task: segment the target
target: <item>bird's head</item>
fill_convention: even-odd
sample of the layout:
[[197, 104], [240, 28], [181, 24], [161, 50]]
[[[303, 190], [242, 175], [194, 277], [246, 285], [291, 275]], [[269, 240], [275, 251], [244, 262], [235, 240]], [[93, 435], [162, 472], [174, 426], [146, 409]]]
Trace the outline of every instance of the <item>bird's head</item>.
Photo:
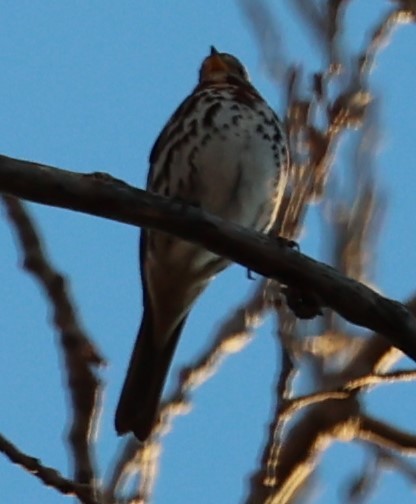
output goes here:
[[211, 45], [211, 53], [203, 62], [200, 69], [199, 78], [200, 83], [209, 82], [226, 82], [229, 76], [231, 76], [245, 82], [249, 82], [249, 77], [245, 68], [237, 58], [227, 53], [220, 53]]

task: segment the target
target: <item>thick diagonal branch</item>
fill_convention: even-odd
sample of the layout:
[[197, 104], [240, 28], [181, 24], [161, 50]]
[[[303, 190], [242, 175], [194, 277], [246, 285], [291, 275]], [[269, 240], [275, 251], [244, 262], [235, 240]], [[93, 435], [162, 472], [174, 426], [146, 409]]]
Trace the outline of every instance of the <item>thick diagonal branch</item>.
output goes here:
[[85, 175], [33, 163], [0, 156], [0, 191], [39, 203], [78, 211], [140, 227], [148, 227], [160, 230], [199, 244], [212, 251], [242, 265], [264, 276], [276, 279], [285, 284], [314, 293], [320, 298], [322, 305], [332, 308], [348, 321], [366, 327], [382, 334], [416, 362], [416, 320], [402, 304], [383, 297], [361, 283], [345, 277], [329, 266], [318, 262], [276, 242], [266, 236], [227, 222], [192, 207], [184, 208], [183, 204], [137, 189], [103, 174]]

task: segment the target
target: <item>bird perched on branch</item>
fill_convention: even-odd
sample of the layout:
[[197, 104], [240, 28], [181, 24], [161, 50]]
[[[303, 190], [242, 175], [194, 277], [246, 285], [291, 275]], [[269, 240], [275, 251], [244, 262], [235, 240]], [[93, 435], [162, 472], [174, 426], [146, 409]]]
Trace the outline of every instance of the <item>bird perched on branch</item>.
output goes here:
[[[250, 82], [246, 70], [237, 58], [227, 53], [220, 53], [212, 46], [210, 55], [202, 62], [197, 86], [173, 114], [156, 141], [151, 152], [147, 187], [149, 191], [193, 205], [224, 219], [267, 234], [274, 222], [285, 187], [287, 177], [288, 151], [287, 141], [280, 120]], [[140, 244], [140, 264], [143, 287], [143, 315], [116, 413], [115, 426], [119, 435], [132, 431], [139, 440], [146, 440], [155, 422], [162, 390], [181, 332], [194, 302], [215, 275], [229, 265], [228, 261], [195, 244], [186, 242], [166, 233], [142, 229]]]

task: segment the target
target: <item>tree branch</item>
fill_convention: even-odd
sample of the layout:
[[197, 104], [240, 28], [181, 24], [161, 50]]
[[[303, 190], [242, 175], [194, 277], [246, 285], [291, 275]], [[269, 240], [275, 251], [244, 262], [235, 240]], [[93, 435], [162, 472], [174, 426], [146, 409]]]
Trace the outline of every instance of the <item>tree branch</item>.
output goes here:
[[411, 455], [416, 453], [416, 435], [405, 432], [386, 423], [366, 415], [362, 415], [360, 421], [360, 428], [357, 437], [363, 440], [368, 441], [386, 449], [395, 450], [399, 451], [402, 454]]
[[74, 210], [140, 227], [149, 227], [172, 234], [189, 241], [197, 243], [217, 254], [239, 263], [264, 276], [276, 279], [285, 284], [318, 295], [323, 305], [333, 309], [348, 321], [366, 327], [382, 334], [416, 362], [416, 320], [402, 304], [383, 297], [364, 285], [342, 275], [333, 268], [318, 262], [282, 245], [271, 238], [225, 221], [194, 208], [132, 187], [105, 174], [80, 174], [25, 161], [0, 156], [0, 191], [38, 203]]
[[52, 468], [44, 466], [39, 460], [22, 452], [2, 435], [0, 435], [0, 450], [4, 455], [8, 457], [10, 461], [21, 466], [40, 480], [46, 485], [54, 488], [61, 493], [65, 495], [72, 495], [77, 497], [83, 504], [98, 504], [98, 501], [91, 496], [90, 487], [86, 485], [79, 484], [65, 478], [59, 474], [59, 472]]
[[71, 298], [66, 279], [58, 272], [54, 268], [48, 259], [34, 223], [22, 203], [18, 199], [8, 196], [0, 197], [3, 202], [11, 222], [15, 228], [16, 234], [24, 255], [24, 268], [33, 275], [43, 289], [52, 306], [53, 321], [60, 337], [60, 343], [65, 360], [69, 394], [72, 406], [72, 420], [68, 436], [74, 467], [74, 477], [76, 482], [89, 485], [92, 492], [96, 481], [96, 470], [94, 461], [92, 439], [95, 429], [101, 388], [101, 384], [95, 370], [98, 366], [106, 364], [98, 350], [82, 328], [77, 315], [75, 305]]

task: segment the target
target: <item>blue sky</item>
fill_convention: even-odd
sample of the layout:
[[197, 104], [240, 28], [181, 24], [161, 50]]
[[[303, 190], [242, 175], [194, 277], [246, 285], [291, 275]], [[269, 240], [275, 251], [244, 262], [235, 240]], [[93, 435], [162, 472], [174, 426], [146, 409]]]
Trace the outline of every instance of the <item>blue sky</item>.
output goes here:
[[[196, 83], [198, 67], [211, 45], [236, 55], [246, 64], [257, 88], [279, 112], [283, 98], [264, 72], [257, 43], [236, 1], [141, 2], [23, 0], [1, 3], [0, 153], [82, 172], [105, 171], [143, 188], [146, 175], [148, 151], [168, 116]], [[253, 342], [242, 352], [233, 356], [213, 379], [195, 393], [192, 413], [175, 421], [174, 430], [164, 441], [162, 466], [153, 502], [199, 502], [240, 502], [247, 488], [247, 476], [254, 470], [271, 410], [270, 393], [279, 356], [272, 336], [273, 324], [267, 320]], [[101, 373], [105, 383], [104, 408], [97, 448], [100, 470], [104, 476], [119, 443], [113, 430], [112, 416], [141, 312], [141, 295], [137, 263], [137, 229], [88, 216], [30, 204], [30, 210], [37, 221], [51, 260], [69, 279], [84, 327], [100, 346], [110, 365]], [[0, 217], [0, 295], [2, 310], [0, 321], [0, 366], [2, 370], [0, 430], [26, 452], [67, 473], [67, 458], [62, 441], [67, 417], [66, 400], [62, 395], [61, 360], [48, 308], [37, 285], [21, 270], [21, 260], [6, 218]], [[413, 237], [416, 229], [414, 210], [416, 145], [414, 141], [416, 72], [414, 61], [416, 34], [413, 26], [403, 26], [394, 32], [391, 45], [383, 51], [370, 81], [380, 99], [383, 140], [375, 168], [389, 204], [377, 251], [374, 281], [387, 296], [405, 300], [415, 289]], [[218, 278], [201, 299], [189, 321], [176, 356], [172, 374], [202, 350], [231, 307], [238, 305], [253, 288], [242, 268], [234, 266]], [[281, 35], [288, 58], [303, 64], [308, 71], [319, 69], [320, 59], [312, 38], [282, 1], [269, 4], [280, 20]], [[4, 502], [64, 502], [64, 498], [0, 457], [0, 481]], [[371, 393], [370, 410], [410, 430], [414, 429], [414, 384], [392, 386]], [[318, 502], [342, 502], [332, 484], [363, 461], [361, 448], [336, 445], [324, 458]], [[352, 2], [348, 17], [347, 41], [357, 51], [371, 27], [392, 2], [360, 0]], [[389, 475], [381, 484], [371, 503], [413, 502], [411, 487], [400, 477]], [[322, 249], [318, 228], [312, 220], [301, 242], [302, 251], [316, 257]], [[341, 456], [346, 468], [336, 462]]]

